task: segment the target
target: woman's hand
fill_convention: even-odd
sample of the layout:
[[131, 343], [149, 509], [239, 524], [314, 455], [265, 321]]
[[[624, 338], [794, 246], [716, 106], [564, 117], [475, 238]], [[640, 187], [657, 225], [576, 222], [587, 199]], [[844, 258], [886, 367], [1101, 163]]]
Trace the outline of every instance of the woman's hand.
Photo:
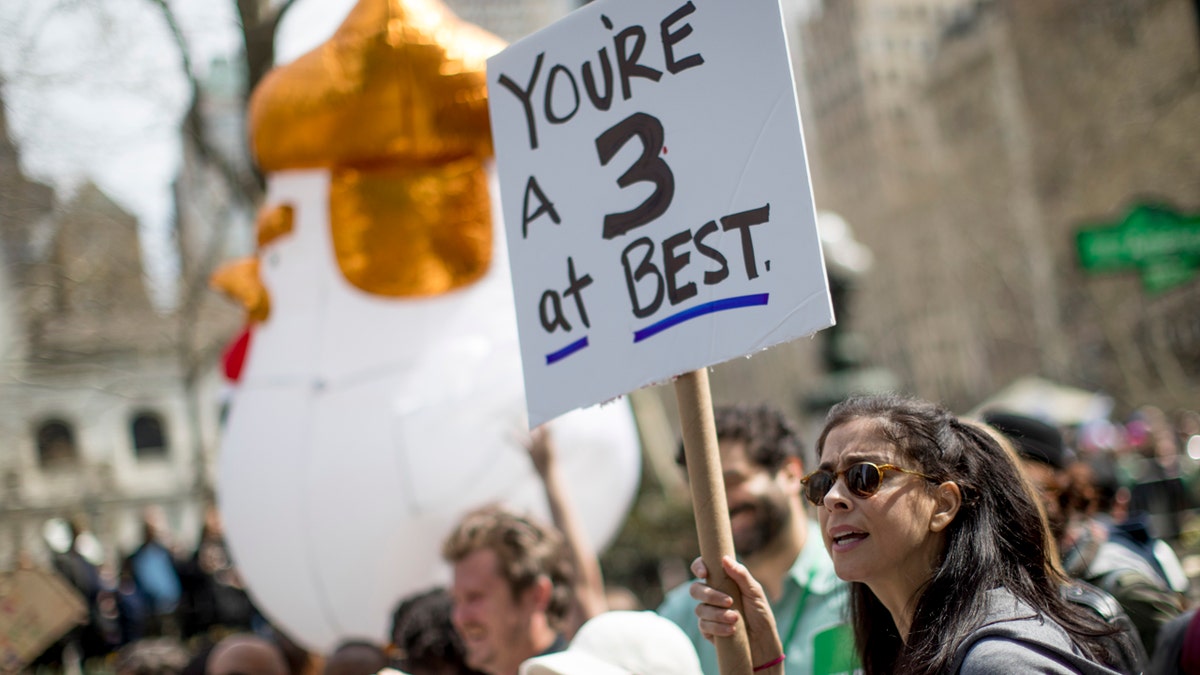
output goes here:
[[[744, 566], [729, 556], [724, 556], [721, 561], [726, 574], [738, 587], [741, 593], [746, 626], [753, 664], [760, 664], [772, 661], [783, 653], [772, 609], [761, 585]], [[716, 637], [727, 637], [735, 634], [740, 616], [733, 608], [733, 599], [726, 593], [707, 585], [707, 569], [702, 560], [698, 558], [691, 564], [691, 569], [698, 579], [690, 588], [690, 596], [699, 602], [695, 610], [702, 635], [711, 642]], [[783, 672], [781, 663], [778, 672]]]

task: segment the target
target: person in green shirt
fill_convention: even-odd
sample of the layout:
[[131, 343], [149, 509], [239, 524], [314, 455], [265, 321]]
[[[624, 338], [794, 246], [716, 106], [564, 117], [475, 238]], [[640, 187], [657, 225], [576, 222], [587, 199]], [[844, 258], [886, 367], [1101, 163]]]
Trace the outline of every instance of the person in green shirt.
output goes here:
[[[782, 641], [786, 675], [830, 675], [857, 670], [852, 630], [847, 621], [846, 586], [836, 576], [815, 524], [808, 519], [801, 495], [803, 444], [796, 430], [780, 411], [766, 406], [726, 406], [714, 410], [720, 455], [735, 552], [754, 577], [760, 581], [770, 602]], [[689, 594], [690, 581], [668, 592], [657, 613], [679, 625], [694, 643], [705, 675], [719, 675], [715, 647], [701, 635], [695, 610], [698, 603]], [[681, 447], [677, 460], [682, 467], [685, 458]]]

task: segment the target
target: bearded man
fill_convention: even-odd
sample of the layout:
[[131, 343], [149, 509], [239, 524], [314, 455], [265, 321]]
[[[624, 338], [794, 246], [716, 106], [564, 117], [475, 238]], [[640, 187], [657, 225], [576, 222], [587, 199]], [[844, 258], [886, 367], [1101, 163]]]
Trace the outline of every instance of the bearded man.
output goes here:
[[[768, 406], [720, 406], [714, 411], [722, 470], [735, 554], [763, 586], [774, 610], [785, 654], [785, 671], [788, 675], [845, 673], [855, 670], [852, 628], [846, 623], [846, 585], [837, 578], [815, 522], [808, 519], [801, 493], [803, 444], [797, 432], [781, 412]], [[680, 626], [692, 638], [706, 675], [719, 675], [715, 647], [701, 636], [694, 611], [697, 603], [689, 594], [690, 581], [670, 591], [657, 612]], [[681, 446], [676, 461], [683, 467], [685, 457]]]

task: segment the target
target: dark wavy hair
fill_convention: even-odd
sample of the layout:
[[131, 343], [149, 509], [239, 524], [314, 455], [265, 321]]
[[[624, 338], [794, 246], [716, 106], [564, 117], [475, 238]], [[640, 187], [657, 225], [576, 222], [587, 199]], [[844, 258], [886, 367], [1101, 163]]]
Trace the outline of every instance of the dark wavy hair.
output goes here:
[[[767, 405], [747, 405], [740, 404], [714, 407], [714, 419], [717, 435], [720, 440], [743, 441], [746, 445], [746, 456], [751, 462], [773, 474], [779, 471], [788, 458], [795, 457], [803, 461], [804, 444], [799, 433], [781, 410]], [[681, 442], [677, 450], [676, 461], [679, 466], [686, 466], [684, 447]]]
[[820, 457], [830, 431], [857, 418], [875, 421], [877, 431], [907, 461], [931, 478], [930, 486], [952, 480], [963, 494], [960, 509], [946, 530], [946, 545], [936, 569], [920, 592], [907, 642], [901, 640], [890, 613], [865, 583], [850, 582], [850, 609], [857, 647], [865, 674], [894, 673], [928, 674], [947, 672], [959, 643], [984, 620], [987, 591], [1002, 587], [1064, 628], [1094, 658], [1105, 662], [1112, 656], [1097, 638], [1118, 632], [1093, 613], [1064, 600], [1059, 591], [1067, 580], [1055, 561], [1056, 551], [1043, 512], [1014, 458], [981, 426], [963, 421], [936, 404], [898, 395], [878, 395], [851, 398], [831, 408], [816, 447]]
[[396, 664], [402, 671], [417, 674], [451, 672], [461, 675], [484, 675], [466, 666], [465, 648], [452, 623], [453, 600], [446, 588], [436, 587], [427, 591], [408, 596], [397, 605], [392, 617], [391, 642], [398, 652]]
[[551, 626], [559, 627], [570, 607], [575, 571], [565, 542], [560, 532], [554, 527], [514, 513], [493, 503], [467, 513], [443, 543], [443, 558], [453, 565], [477, 551], [491, 549], [498, 557], [501, 576], [506, 580], [513, 598], [532, 587], [539, 577], [544, 576], [551, 580], [552, 590], [546, 613]]

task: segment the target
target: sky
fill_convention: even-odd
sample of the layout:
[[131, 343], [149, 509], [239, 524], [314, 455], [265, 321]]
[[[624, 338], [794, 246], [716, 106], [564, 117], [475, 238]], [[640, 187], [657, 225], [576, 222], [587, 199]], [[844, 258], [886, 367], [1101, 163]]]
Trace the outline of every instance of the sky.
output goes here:
[[[155, 0], [0, 0], [0, 63], [10, 131], [21, 148], [22, 169], [28, 176], [56, 187], [60, 203], [67, 202], [80, 186], [89, 180], [139, 219], [146, 266], [157, 305], [168, 307], [177, 265], [170, 233], [174, 212], [170, 187], [181, 162], [180, 121], [187, 105], [187, 90], [177, 49]], [[194, 67], [203, 74], [214, 59], [236, 55], [240, 42], [233, 0], [169, 0], [187, 37]], [[354, 0], [302, 0], [295, 4], [280, 29], [279, 62], [289, 61], [329, 37], [349, 10]]]

